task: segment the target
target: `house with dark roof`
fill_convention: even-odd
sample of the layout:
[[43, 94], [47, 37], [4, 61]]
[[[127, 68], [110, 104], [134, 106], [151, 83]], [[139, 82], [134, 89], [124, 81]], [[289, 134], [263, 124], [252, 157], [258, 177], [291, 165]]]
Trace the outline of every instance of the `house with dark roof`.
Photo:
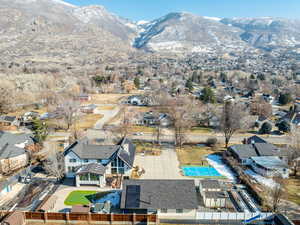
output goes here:
[[285, 161], [287, 157], [288, 153], [287, 151], [279, 148], [269, 143], [254, 143], [252, 144], [243, 144], [233, 145], [228, 148], [228, 152], [235, 158], [243, 165], [250, 165], [252, 162], [251, 157], [272, 156], [278, 156], [281, 160]]
[[288, 165], [278, 157], [276, 156], [266, 156], [262, 157], [251, 157], [252, 162], [251, 165], [252, 169], [257, 173], [263, 176], [269, 177], [280, 176], [284, 178], [288, 178], [289, 176], [289, 172]]
[[168, 218], [195, 219], [198, 206], [197, 198], [194, 180], [124, 180], [121, 198], [120, 208], [125, 212], [129, 212], [133, 213], [137, 212], [150, 213], [157, 213], [160, 218]]
[[7, 132], [0, 131], [0, 174], [10, 174], [10, 173], [19, 169], [27, 165], [29, 160], [28, 154], [27, 153], [27, 149], [31, 147], [31, 146], [35, 144], [34, 139], [28, 134], [15, 134]]
[[64, 154], [65, 167], [65, 171], [66, 177], [71, 178], [75, 178], [77, 186], [84, 185], [97, 185], [101, 187], [106, 186], [106, 175], [111, 174], [121, 174], [127, 176], [129, 176], [133, 167], [135, 156], [135, 146], [128, 138], [124, 138], [116, 145], [95, 145], [90, 143], [88, 139], [83, 139], [75, 142], [65, 149]]

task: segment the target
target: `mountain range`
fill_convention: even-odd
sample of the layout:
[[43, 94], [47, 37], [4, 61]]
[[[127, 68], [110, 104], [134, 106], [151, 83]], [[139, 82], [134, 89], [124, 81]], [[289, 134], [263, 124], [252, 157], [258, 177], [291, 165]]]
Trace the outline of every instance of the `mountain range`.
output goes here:
[[120, 17], [107, 11], [103, 6], [88, 6], [80, 7], [69, 4], [60, 0], [0, 0], [0, 48], [1, 58], [16, 58], [21, 56], [28, 59], [39, 58], [60, 60], [65, 57], [77, 61], [82, 61], [83, 57], [86, 61], [101, 61], [105, 57], [113, 57], [121, 52], [126, 53], [139, 50], [155, 52], [200, 52], [238, 50], [250, 48], [257, 48], [269, 50], [280, 48], [300, 47], [300, 21], [280, 18], [220, 18], [200, 16], [188, 13], [170, 13], [160, 18], [148, 22], [144, 21], [134, 22]]

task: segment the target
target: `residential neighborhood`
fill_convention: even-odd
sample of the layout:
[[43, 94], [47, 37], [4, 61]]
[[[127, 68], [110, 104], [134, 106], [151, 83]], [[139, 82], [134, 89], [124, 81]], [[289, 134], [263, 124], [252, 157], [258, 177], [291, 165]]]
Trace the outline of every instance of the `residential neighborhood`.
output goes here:
[[59, 0], [0, 0], [0, 225], [87, 225], [96, 224], [119, 225], [300, 225], [300, 37], [299, 2], [294, 0], [256, 1], [228, 0], [175, 1]]

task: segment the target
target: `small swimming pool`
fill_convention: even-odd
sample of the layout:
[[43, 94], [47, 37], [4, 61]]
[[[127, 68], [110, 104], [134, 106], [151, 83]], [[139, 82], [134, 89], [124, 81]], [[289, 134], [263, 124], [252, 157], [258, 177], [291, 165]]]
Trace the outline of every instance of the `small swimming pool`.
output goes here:
[[206, 167], [188, 166], [184, 166], [183, 165], [182, 170], [185, 176], [198, 177], [220, 177], [222, 176], [215, 168], [211, 167]]

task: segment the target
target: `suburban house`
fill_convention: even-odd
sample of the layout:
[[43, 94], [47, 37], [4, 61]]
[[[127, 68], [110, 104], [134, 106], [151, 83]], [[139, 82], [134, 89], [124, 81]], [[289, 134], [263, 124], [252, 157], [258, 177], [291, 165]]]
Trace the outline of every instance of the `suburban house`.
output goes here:
[[14, 116], [0, 116], [0, 126], [6, 127], [9, 126], [18, 126], [19, 124], [19, 123], [18, 119]]
[[7, 132], [0, 131], [0, 174], [7, 174], [26, 166], [28, 164], [29, 160], [29, 155], [27, 150], [33, 150], [35, 143], [34, 139], [28, 134], [14, 134]]
[[170, 218], [193, 219], [196, 217], [196, 211], [198, 207], [197, 198], [194, 180], [124, 180], [121, 198], [120, 208], [125, 212], [138, 213], [136, 212], [145, 213], [157, 213], [160, 218]]
[[89, 101], [91, 100], [91, 96], [88, 94], [81, 94], [77, 96], [77, 99], [82, 102]]
[[289, 172], [288, 165], [279, 158], [280, 157], [274, 156], [266, 156], [264, 157], [251, 157], [252, 162], [251, 165], [252, 169], [257, 173], [263, 176], [269, 177], [280, 176], [283, 178], [288, 178], [289, 176]]
[[94, 111], [97, 107], [97, 105], [93, 104], [89, 104], [91, 105], [86, 105], [81, 107], [80, 110], [81, 112], [86, 113], [93, 113]]
[[97, 185], [101, 187], [106, 186], [106, 175], [119, 174], [127, 176], [130, 176], [133, 167], [135, 156], [135, 146], [128, 138], [124, 138], [116, 145], [95, 145], [90, 143], [88, 139], [83, 139], [75, 142], [65, 149], [64, 153], [65, 169], [65, 173], [66, 177], [70, 178], [74, 178], [76, 182], [76, 186], [85, 185]]
[[156, 114], [151, 111], [145, 113], [142, 120], [142, 124], [147, 126], [151, 126], [160, 124], [160, 126], [165, 127], [167, 127], [171, 125], [172, 123], [171, 119], [167, 114], [163, 113]]
[[139, 106], [143, 106], [145, 105], [145, 101], [143, 100], [145, 100], [143, 96], [139, 95], [132, 95], [134, 96], [129, 96], [127, 102], [128, 100], [128, 104]]
[[200, 180], [199, 184], [199, 188], [201, 196], [202, 196], [205, 207], [214, 208], [223, 208], [227, 206], [230, 201], [229, 198], [228, 194], [222, 190], [221, 186], [218, 180], [214, 180], [206, 179], [204, 180]]
[[253, 161], [252, 162], [251, 157], [273, 156], [278, 156], [281, 160], [285, 161], [287, 154], [287, 152], [282, 150], [278, 148], [272, 144], [268, 143], [256, 143], [252, 144], [243, 144], [233, 145], [228, 148], [228, 153], [229, 153], [235, 158], [243, 165], [251, 165]]

